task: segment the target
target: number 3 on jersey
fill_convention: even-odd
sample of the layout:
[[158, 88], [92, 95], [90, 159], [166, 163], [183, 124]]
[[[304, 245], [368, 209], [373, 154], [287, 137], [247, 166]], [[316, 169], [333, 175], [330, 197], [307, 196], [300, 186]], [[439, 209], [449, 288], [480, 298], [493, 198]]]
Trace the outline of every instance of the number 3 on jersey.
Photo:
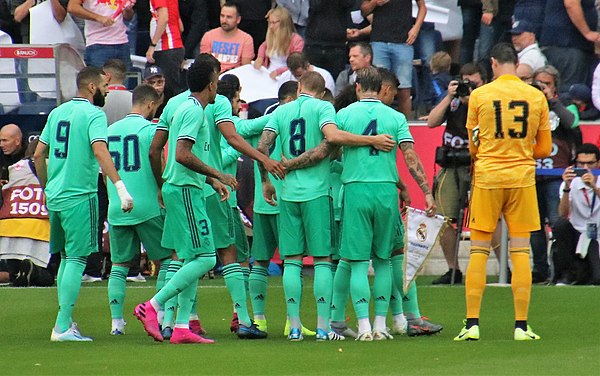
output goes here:
[[306, 146], [305, 136], [306, 134], [306, 124], [304, 118], [299, 118], [291, 121], [290, 126], [290, 137], [289, 146], [290, 154], [294, 156], [298, 156], [305, 152]]
[[[139, 139], [136, 134], [124, 136], [121, 143], [121, 136], [108, 136], [109, 152], [113, 158], [114, 165], [117, 171], [120, 171], [122, 166], [124, 171], [132, 172], [140, 170], [141, 164], [139, 145]], [[122, 150], [114, 150], [111, 143], [122, 146]]]
[[[521, 123], [521, 129], [517, 130], [513, 127], [508, 128], [508, 134], [510, 138], [515, 138], [520, 139], [525, 138], [527, 134], [529, 111], [529, 104], [525, 101], [509, 101], [508, 110], [520, 110], [520, 115], [515, 115], [513, 118], [513, 124]], [[495, 115], [496, 126], [495, 139], [503, 139], [505, 135], [502, 122], [502, 102], [499, 100], [494, 100], [493, 104]]]

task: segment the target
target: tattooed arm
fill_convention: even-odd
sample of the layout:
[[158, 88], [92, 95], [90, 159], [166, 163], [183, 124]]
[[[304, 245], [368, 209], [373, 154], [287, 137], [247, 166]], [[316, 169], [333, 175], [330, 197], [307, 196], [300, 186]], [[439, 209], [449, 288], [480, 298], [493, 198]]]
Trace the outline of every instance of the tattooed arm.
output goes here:
[[426, 210], [428, 215], [434, 215], [436, 207], [431, 190], [428, 184], [426, 175], [420, 159], [416, 153], [413, 142], [401, 142], [399, 146], [403, 154], [405, 162], [413, 178], [425, 195], [426, 205]]
[[315, 165], [324, 159], [336, 150], [339, 147], [330, 143], [324, 138], [321, 143], [317, 146], [303, 153], [299, 156], [292, 159], [286, 159], [282, 154], [282, 162], [284, 166], [288, 172], [294, 170], [310, 167]]
[[[258, 167], [260, 172], [262, 184], [263, 196], [268, 204], [273, 206], [277, 206], [276, 202], [277, 198], [276, 194], [275, 189], [270, 180], [266, 168], [260, 163], [258, 163]], [[259, 152], [268, 156], [271, 145], [275, 142], [277, 135], [274, 131], [268, 130], [264, 130], [258, 143], [257, 149]]]

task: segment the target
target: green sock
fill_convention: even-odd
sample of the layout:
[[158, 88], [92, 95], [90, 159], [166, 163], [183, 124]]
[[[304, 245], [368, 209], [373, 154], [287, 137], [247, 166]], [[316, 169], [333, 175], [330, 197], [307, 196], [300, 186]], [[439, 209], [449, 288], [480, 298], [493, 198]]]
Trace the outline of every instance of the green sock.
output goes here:
[[197, 289], [199, 282], [196, 284], [196, 288], [195, 293], [193, 298], [192, 307], [191, 305], [189, 320], [198, 319], [198, 313], [197, 309], [198, 295]]
[[223, 271], [225, 282], [231, 296], [234, 307], [238, 315], [238, 319], [241, 325], [250, 326], [252, 322], [248, 312], [247, 303], [247, 298], [244, 277], [239, 263], [234, 263], [224, 266]]
[[123, 319], [123, 309], [126, 293], [126, 279], [129, 269], [127, 266], [112, 265], [108, 283], [108, 296], [111, 315], [111, 319]]
[[335, 322], [345, 322], [346, 316], [345, 317], [346, 306], [350, 293], [351, 266], [346, 260], [340, 260], [336, 270], [333, 282], [332, 307], [331, 312], [331, 319]]
[[54, 327], [61, 333], [65, 332], [71, 326], [72, 320], [72, 312], [80, 291], [81, 285], [81, 277], [86, 265], [86, 257], [67, 257], [60, 263], [65, 262], [60, 285], [58, 287], [59, 291], [59, 309]]
[[381, 259], [374, 257], [372, 260], [373, 267], [375, 272], [375, 276], [373, 285], [374, 307], [376, 316], [387, 316], [387, 315], [392, 287], [392, 282], [391, 265], [389, 259]]
[[164, 286], [165, 282], [166, 276], [171, 259], [163, 259], [165, 260], [161, 260], [160, 265], [158, 276], [157, 275], [156, 289], [157, 293]]
[[416, 281], [413, 281], [406, 295], [404, 294], [403, 287], [403, 267], [404, 253], [396, 256], [392, 257], [392, 263], [394, 282], [402, 297], [403, 311], [407, 319], [420, 318], [421, 316], [418, 305], [418, 298], [416, 286]]
[[[196, 301], [196, 295], [198, 284], [198, 278], [205, 273], [202, 273], [192, 280], [190, 282], [177, 296], [178, 307], [175, 324], [179, 327], [185, 327], [189, 328], [189, 318]], [[201, 268], [203, 263], [202, 257], [198, 257], [184, 263], [183, 267], [180, 269], [180, 273], [186, 273], [188, 270], [187, 265], [190, 265], [195, 268]], [[213, 264], [207, 271], [214, 266]]]
[[[216, 263], [216, 255], [214, 254], [202, 254], [191, 260], [181, 267], [178, 272], [174, 274], [170, 281], [153, 297], [161, 306], [164, 306], [168, 300], [176, 296], [197, 280], [208, 271], [213, 268]], [[189, 311], [186, 318], [186, 320], [189, 316]], [[165, 312], [165, 317], [167, 313]]]
[[302, 295], [302, 260], [284, 260], [284, 266], [283, 279], [282, 279], [286, 301], [287, 313], [290, 323], [290, 327], [300, 329], [301, 325], [300, 322], [300, 307]]
[[246, 295], [248, 295], [249, 291], [249, 285], [250, 269], [248, 266], [241, 266], [242, 273], [243, 273], [245, 289], [246, 291]]
[[370, 289], [368, 277], [368, 273], [369, 261], [353, 261], [350, 263], [351, 267], [351, 273], [350, 286], [353, 303], [357, 319], [369, 318]]
[[[173, 296], [172, 298], [168, 299], [166, 303], [160, 306], [164, 309], [163, 327], [174, 327], [174, 322], [175, 312], [178, 300], [177, 296]], [[183, 262], [178, 260], [171, 260], [168, 266], [163, 287], [164, 288], [169, 284], [173, 276], [180, 270], [183, 265]]]
[[66, 254], [63, 252], [60, 253], [61, 260], [59, 264], [59, 267], [57, 271], [56, 283], [57, 289], [57, 296], [59, 302], [60, 300], [60, 290], [58, 287], [61, 283], [64, 272], [64, 270], [66, 263]]
[[390, 305], [390, 310], [393, 316], [395, 316], [403, 313], [402, 298], [402, 297], [399, 290], [397, 289], [395, 284], [393, 284], [392, 288], [392, 292], [389, 307]]
[[329, 332], [329, 322], [331, 311], [331, 305], [333, 278], [331, 272], [331, 262], [314, 262], [314, 283], [313, 287], [315, 299], [317, 307], [317, 316], [318, 318], [317, 327], [324, 330], [325, 332]]
[[254, 316], [255, 315], [264, 315], [265, 313], [266, 300], [267, 296], [268, 276], [268, 268], [259, 265], [255, 265], [252, 269], [249, 278], [249, 292]]

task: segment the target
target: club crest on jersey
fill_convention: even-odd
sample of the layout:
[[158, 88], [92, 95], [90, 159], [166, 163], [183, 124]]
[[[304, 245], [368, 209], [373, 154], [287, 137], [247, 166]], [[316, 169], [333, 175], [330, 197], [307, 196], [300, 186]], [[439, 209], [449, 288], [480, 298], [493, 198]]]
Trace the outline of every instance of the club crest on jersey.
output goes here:
[[421, 223], [417, 229], [415, 233], [418, 240], [422, 242], [425, 242], [427, 238], [427, 227], [425, 223]]

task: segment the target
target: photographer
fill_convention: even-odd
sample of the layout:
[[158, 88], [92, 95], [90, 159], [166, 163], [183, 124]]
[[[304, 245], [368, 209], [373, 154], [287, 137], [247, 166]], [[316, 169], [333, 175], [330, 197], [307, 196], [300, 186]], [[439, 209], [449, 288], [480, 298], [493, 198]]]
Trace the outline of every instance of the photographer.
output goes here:
[[547, 65], [535, 71], [534, 76], [534, 83], [547, 97], [550, 112], [549, 116], [552, 133], [553, 148], [550, 156], [536, 161], [538, 172], [536, 176], [536, 186], [541, 229], [531, 233], [531, 245], [533, 256], [532, 283], [546, 282], [549, 276], [549, 268], [547, 256], [548, 250], [547, 231], [543, 223], [547, 223], [552, 229], [558, 218], [559, 190], [562, 178], [555, 176], [545, 176], [542, 169], [567, 168], [575, 156], [575, 150], [581, 143], [581, 134], [577, 126], [577, 116], [563, 105], [558, 98], [557, 88], [559, 84], [559, 73], [553, 66]]
[[600, 168], [600, 151], [594, 144], [585, 143], [578, 148], [576, 158], [576, 169], [572, 166], [565, 169], [562, 178], [558, 211], [560, 217], [553, 228], [553, 233], [555, 240], [552, 246], [553, 261], [555, 270], [553, 282], [558, 285], [579, 284], [600, 284], [600, 262], [598, 242], [598, 225], [600, 221], [600, 183], [591, 170]]
[[[443, 135], [442, 146], [436, 149], [436, 163], [442, 167], [434, 181], [434, 195], [439, 214], [446, 216], [456, 221], [460, 211], [464, 206], [471, 179], [470, 174], [470, 159], [468, 147], [468, 136], [466, 126], [469, 96], [472, 90], [486, 83], [486, 76], [483, 68], [470, 62], [460, 69], [460, 82], [456, 80], [451, 81], [448, 86], [448, 93], [430, 113], [427, 122], [428, 127], [433, 128], [440, 126], [446, 120], [446, 127]], [[452, 284], [452, 271], [455, 270], [455, 283], [462, 283], [462, 276], [455, 253], [455, 249], [457, 237], [456, 229], [450, 226], [441, 236], [440, 241], [443, 252], [450, 270], [432, 283], [435, 284]]]

